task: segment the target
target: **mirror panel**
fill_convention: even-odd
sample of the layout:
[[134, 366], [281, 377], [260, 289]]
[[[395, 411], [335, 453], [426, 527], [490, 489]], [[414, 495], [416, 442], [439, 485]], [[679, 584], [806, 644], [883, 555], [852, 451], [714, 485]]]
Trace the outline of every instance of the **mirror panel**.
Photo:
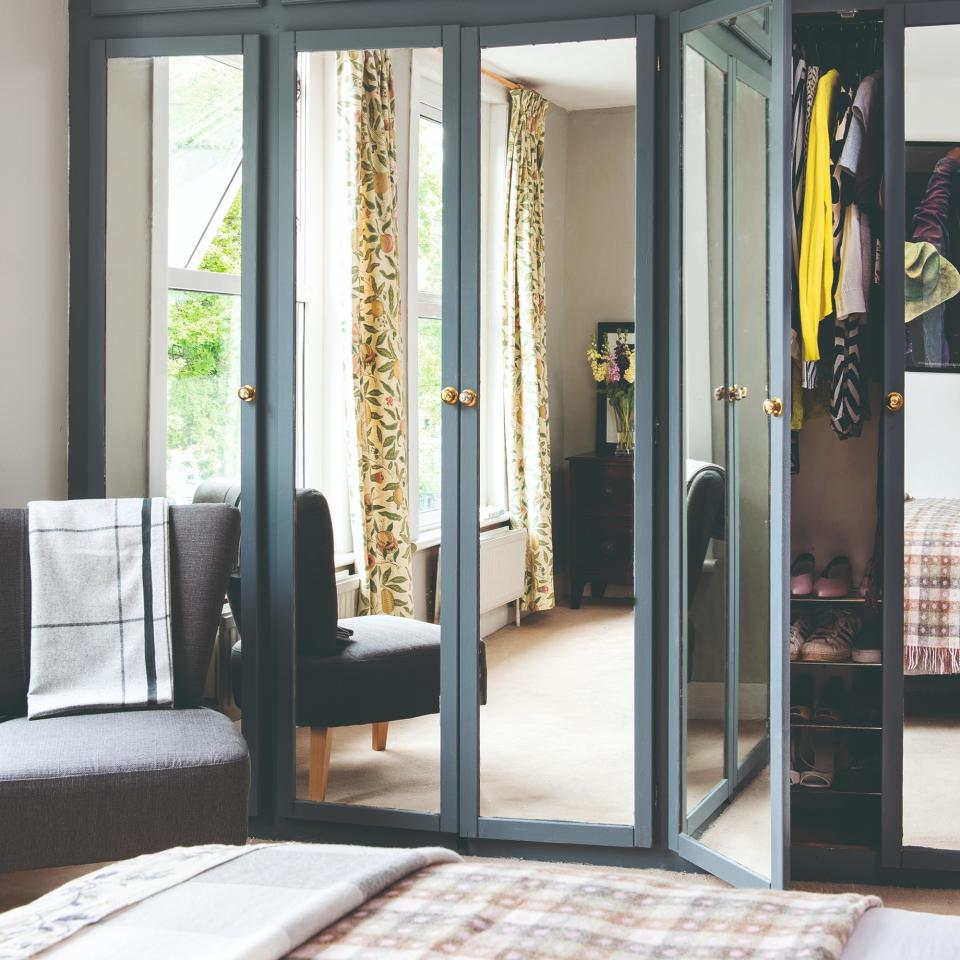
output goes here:
[[[106, 497], [167, 497], [176, 502], [239, 502], [241, 473], [241, 403], [236, 394], [241, 384], [241, 182], [243, 158], [244, 66], [242, 54], [107, 59], [107, 91], [105, 286], [105, 481]], [[240, 724], [239, 672], [231, 668], [231, 653], [239, 638], [239, 616], [225, 603], [203, 700]], [[231, 598], [239, 598], [239, 556], [231, 581]], [[253, 695], [246, 701], [248, 718], [254, 722]]]
[[480, 573], [481, 699], [479, 731], [480, 817], [623, 824], [634, 823], [634, 711], [633, 468], [635, 311], [636, 40], [624, 39], [481, 49]]
[[[377, 49], [299, 54], [297, 138], [297, 528], [296, 795], [298, 799], [436, 813], [440, 808], [440, 614], [441, 414], [442, 278], [443, 120], [441, 52], [432, 50]], [[455, 494], [456, 476], [443, 482]]]
[[769, 112], [770, 80], [769, 45], [756, 25], [768, 23], [769, 6], [752, 16], [708, 25], [681, 35], [680, 192], [682, 361], [682, 524], [683, 628], [679, 657], [682, 763], [679, 797], [681, 832], [717, 856], [767, 882], [771, 877], [771, 807], [769, 770], [770, 576], [770, 424], [763, 406], [769, 388], [768, 217]]
[[951, 814], [960, 786], [956, 760], [960, 753], [960, 626], [956, 596], [956, 549], [960, 532], [960, 487], [957, 444], [943, 441], [954, 432], [948, 427], [960, 406], [960, 302], [957, 269], [960, 264], [960, 232], [956, 228], [956, 171], [960, 169], [960, 126], [955, 111], [937, 109], [960, 92], [960, 69], [956, 56], [960, 24], [906, 28], [904, 55], [905, 196], [906, 256], [905, 294], [904, 479], [904, 663], [885, 666], [904, 671], [903, 728], [903, 847], [960, 850], [960, 826]]

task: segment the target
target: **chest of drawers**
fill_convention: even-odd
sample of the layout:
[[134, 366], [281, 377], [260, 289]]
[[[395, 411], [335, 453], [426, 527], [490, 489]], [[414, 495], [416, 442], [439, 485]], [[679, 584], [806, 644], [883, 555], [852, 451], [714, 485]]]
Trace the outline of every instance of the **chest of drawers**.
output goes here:
[[592, 597], [602, 597], [609, 583], [633, 585], [633, 457], [600, 457], [590, 454], [569, 457], [569, 512], [571, 589], [570, 604], [573, 609], [579, 608], [585, 585], [590, 582]]

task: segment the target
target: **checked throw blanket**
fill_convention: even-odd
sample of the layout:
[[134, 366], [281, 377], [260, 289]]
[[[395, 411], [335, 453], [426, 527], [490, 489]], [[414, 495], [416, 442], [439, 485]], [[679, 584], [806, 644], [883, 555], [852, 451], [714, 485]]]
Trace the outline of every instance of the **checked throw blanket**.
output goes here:
[[138, 706], [161, 706], [173, 703], [173, 680], [171, 652], [168, 501], [161, 498], [72, 501], [41, 501], [28, 504], [31, 590], [31, 659], [28, 712], [31, 719], [77, 712], [106, 711]]

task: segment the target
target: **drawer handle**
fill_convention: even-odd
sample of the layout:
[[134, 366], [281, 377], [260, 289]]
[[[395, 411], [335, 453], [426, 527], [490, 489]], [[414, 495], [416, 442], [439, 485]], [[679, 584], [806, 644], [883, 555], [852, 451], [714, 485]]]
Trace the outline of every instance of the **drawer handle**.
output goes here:
[[605, 541], [602, 545], [602, 549], [603, 553], [608, 555], [613, 553], [615, 549], [614, 544], [609, 541]]
[[613, 489], [612, 485], [608, 483], [602, 487], [602, 493], [607, 496], [611, 496], [613, 493]]

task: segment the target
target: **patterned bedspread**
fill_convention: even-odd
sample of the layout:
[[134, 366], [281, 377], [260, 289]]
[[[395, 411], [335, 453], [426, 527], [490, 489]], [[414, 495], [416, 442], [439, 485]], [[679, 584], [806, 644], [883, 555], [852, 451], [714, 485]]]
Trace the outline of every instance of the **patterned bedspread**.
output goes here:
[[641, 870], [633, 871], [543, 863], [469, 861], [429, 867], [404, 879], [290, 953], [285, 960], [405, 960], [446, 956], [472, 960], [607, 960], [647, 958], [769, 960], [838, 958], [862, 914], [881, 903], [877, 898], [848, 894], [827, 897], [809, 893], [734, 890], [666, 881]]
[[943, 499], [908, 500], [904, 505], [904, 669], [908, 674], [960, 674], [960, 499]]

